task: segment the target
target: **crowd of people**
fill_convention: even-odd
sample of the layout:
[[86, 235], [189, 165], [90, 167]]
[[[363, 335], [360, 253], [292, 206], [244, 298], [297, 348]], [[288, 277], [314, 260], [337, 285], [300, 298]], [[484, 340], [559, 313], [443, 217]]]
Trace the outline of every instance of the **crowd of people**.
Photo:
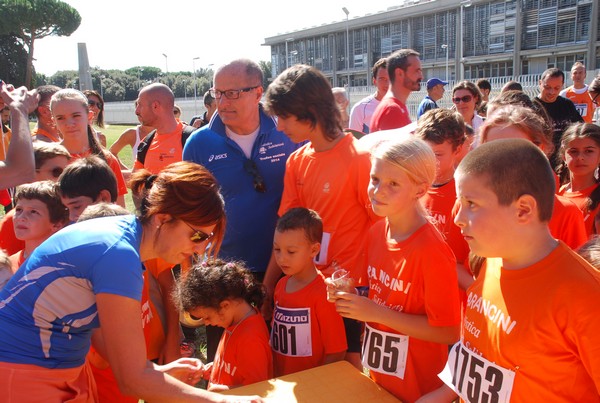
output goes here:
[[[418, 52], [404, 48], [373, 64], [374, 93], [351, 107], [345, 88], [332, 88], [329, 79], [314, 67], [298, 64], [283, 71], [265, 90], [259, 64], [238, 58], [215, 69], [213, 87], [203, 96], [207, 112], [184, 123], [169, 87], [156, 83], [141, 88], [134, 108], [140, 124], [126, 131], [108, 148], [104, 134], [104, 103], [99, 93], [45, 86], [31, 91], [1, 83], [0, 94], [11, 114], [10, 131], [3, 130], [4, 161], [0, 163], [0, 188], [9, 190], [7, 203], [12, 206], [0, 225], [0, 358], [0, 385], [10, 402], [46, 400], [104, 402], [175, 401], [262, 401], [256, 396], [224, 396], [219, 392], [345, 359], [402, 402], [501, 401], [600, 401], [600, 325], [595, 319], [600, 293], [598, 254], [600, 247], [600, 127], [591, 122], [600, 92], [600, 76], [585, 84], [585, 66], [578, 62], [571, 69], [572, 86], [563, 91], [565, 73], [552, 67], [541, 74], [539, 97], [529, 98], [513, 81], [494, 96], [488, 80], [461, 81], [452, 88], [452, 109], [437, 106], [449, 82], [433, 77], [425, 83], [427, 94], [413, 123], [405, 102], [424, 83]], [[194, 335], [197, 326], [206, 326], [207, 348], [204, 362], [195, 358]], [[116, 156], [129, 145], [136, 161], [128, 168]], [[136, 214], [124, 209], [124, 195], [132, 193]], [[37, 116], [37, 129], [29, 133], [28, 114]]]

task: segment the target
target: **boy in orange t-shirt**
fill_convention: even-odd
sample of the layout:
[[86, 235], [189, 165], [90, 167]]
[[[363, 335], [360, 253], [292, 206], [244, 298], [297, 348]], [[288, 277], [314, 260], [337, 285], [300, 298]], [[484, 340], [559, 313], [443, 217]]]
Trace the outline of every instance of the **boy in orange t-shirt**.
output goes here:
[[461, 300], [464, 300], [464, 290], [473, 282], [473, 276], [465, 266], [465, 262], [468, 258], [469, 248], [460, 231], [453, 221], [453, 209], [456, 202], [456, 194], [455, 183], [453, 175], [465, 141], [465, 126], [463, 118], [459, 113], [445, 109], [439, 108], [426, 112], [419, 120], [414, 134], [418, 138], [422, 139], [430, 146], [436, 157], [437, 163], [436, 176], [434, 182], [422, 199], [422, 203], [432, 217], [437, 228], [441, 233], [456, 257], [458, 278], [461, 289]]
[[[552, 211], [555, 189], [552, 170], [546, 156], [531, 142], [520, 139], [505, 139], [483, 144], [469, 153], [459, 166], [455, 175], [460, 209], [455, 220], [474, 253], [488, 259], [472, 287], [467, 290], [468, 298], [464, 314], [461, 341], [452, 348], [446, 369], [439, 375], [464, 401], [570, 401], [600, 402], [600, 323], [597, 319], [600, 296], [600, 274], [562, 242], [553, 238], [548, 227]], [[431, 401], [452, 401], [453, 397], [446, 388], [428, 396]]]
[[[284, 179], [284, 188], [279, 211], [280, 216], [292, 207], [303, 207], [315, 210], [323, 221], [323, 236], [320, 243], [320, 252], [315, 258], [316, 267], [328, 278], [338, 266], [354, 273], [365, 234], [377, 218], [371, 209], [367, 191], [369, 181], [370, 153], [359, 148], [357, 141], [351, 133], [342, 131], [340, 112], [334, 98], [329, 81], [318, 69], [304, 65], [295, 65], [279, 75], [267, 89], [264, 106], [268, 112], [277, 116], [277, 128], [297, 143], [309, 140], [305, 145], [291, 154], [287, 161]], [[360, 368], [360, 322], [345, 320], [348, 349], [347, 360]], [[282, 272], [272, 258], [263, 282], [271, 294]]]
[[319, 251], [322, 234], [322, 221], [315, 211], [304, 208], [291, 208], [278, 221], [274, 237], [274, 257], [286, 276], [279, 281], [274, 292], [274, 312], [271, 333], [271, 346], [273, 351], [275, 376], [282, 376], [344, 359], [347, 346], [343, 321], [336, 311], [335, 306], [327, 301], [324, 277], [315, 267], [313, 260]]

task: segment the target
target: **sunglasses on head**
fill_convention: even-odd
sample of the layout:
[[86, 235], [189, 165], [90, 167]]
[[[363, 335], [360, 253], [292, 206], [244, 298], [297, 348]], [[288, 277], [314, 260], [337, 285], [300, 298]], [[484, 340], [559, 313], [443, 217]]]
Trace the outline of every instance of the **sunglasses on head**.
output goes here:
[[452, 102], [455, 104], [457, 104], [461, 102], [466, 103], [471, 102], [471, 101], [473, 98], [473, 96], [469, 95], [464, 95], [466, 96], [452, 98]]
[[253, 179], [253, 185], [255, 190], [260, 193], [266, 193], [266, 186], [263, 178], [258, 170], [256, 163], [249, 159], [244, 162], [244, 168], [246, 172], [252, 175]]
[[210, 240], [214, 235], [214, 233], [207, 234], [204, 232], [200, 230], [194, 229], [191, 225], [184, 221], [184, 222], [188, 227], [194, 231], [194, 232], [190, 238], [191, 241], [198, 244]]
[[[63, 168], [59, 167], [55, 167], [50, 170], [49, 171], [54, 178], [59, 178], [63, 171]], [[37, 171], [38, 173], [42, 171], [41, 169], [36, 169], [36, 173]]]
[[92, 100], [88, 100], [88, 105], [91, 107], [95, 106], [99, 109], [102, 109], [102, 104], [103, 103]]

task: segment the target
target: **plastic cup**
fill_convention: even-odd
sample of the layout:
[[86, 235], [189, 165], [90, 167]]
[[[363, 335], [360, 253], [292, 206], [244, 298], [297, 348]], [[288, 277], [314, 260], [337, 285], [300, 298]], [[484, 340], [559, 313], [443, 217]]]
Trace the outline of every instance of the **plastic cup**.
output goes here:
[[328, 288], [333, 288], [328, 294], [328, 301], [333, 302], [337, 299], [335, 296], [335, 292], [339, 292], [356, 293], [354, 285], [354, 281], [347, 270], [343, 269], [338, 269], [331, 275], [329, 283], [330, 287]]

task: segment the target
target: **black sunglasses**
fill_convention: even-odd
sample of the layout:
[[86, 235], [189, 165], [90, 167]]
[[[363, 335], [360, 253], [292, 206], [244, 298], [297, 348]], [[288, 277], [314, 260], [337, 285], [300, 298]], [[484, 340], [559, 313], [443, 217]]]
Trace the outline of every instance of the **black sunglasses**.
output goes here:
[[266, 193], [266, 186], [263, 178], [258, 170], [256, 163], [249, 159], [244, 162], [244, 168], [246, 172], [252, 175], [253, 179], [253, 185], [255, 190], [260, 193]]
[[457, 104], [461, 102], [466, 103], [470, 102], [473, 98], [471, 95], [464, 95], [466, 96], [452, 98], [452, 102], [455, 104]]
[[194, 232], [190, 238], [191, 241], [198, 244], [207, 241], [213, 237], [214, 233], [207, 234], [204, 232], [200, 230], [194, 229], [191, 225], [184, 221], [184, 222], [188, 227], [194, 231]]
[[104, 105], [100, 102], [97, 102], [92, 100], [88, 100], [88, 104], [90, 107], [95, 106], [99, 109], [102, 109], [102, 105]]

